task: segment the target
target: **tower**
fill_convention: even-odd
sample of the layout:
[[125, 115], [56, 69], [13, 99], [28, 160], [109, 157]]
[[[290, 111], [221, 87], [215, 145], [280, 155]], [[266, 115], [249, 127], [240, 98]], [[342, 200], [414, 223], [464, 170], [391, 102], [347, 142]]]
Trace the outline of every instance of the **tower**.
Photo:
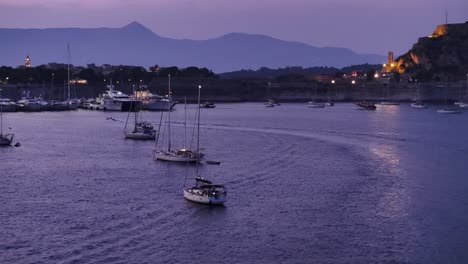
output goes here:
[[393, 57], [393, 53], [394, 52], [390, 51], [388, 53], [387, 61], [388, 59], [387, 64], [389, 66], [391, 66], [394, 62]]
[[25, 66], [26, 68], [30, 68], [31, 64], [30, 65], [30, 60], [29, 56], [26, 56], [25, 61]]

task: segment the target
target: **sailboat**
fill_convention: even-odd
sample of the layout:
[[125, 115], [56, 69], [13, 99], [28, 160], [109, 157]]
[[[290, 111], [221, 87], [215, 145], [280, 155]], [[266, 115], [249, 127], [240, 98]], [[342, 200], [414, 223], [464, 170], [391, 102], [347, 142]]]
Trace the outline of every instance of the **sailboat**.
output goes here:
[[71, 59], [70, 46], [68, 43], [68, 57], [67, 76], [67, 100], [65, 103], [67, 111], [68, 110], [77, 110], [77, 109], [79, 105], [76, 100], [74, 101], [71, 100], [70, 95], [70, 67]]
[[[0, 104], [0, 146], [11, 146], [11, 145], [13, 141], [14, 134], [3, 134], [3, 104]], [[2, 89], [0, 89], [0, 99], [1, 97], [1, 93]]]
[[411, 107], [414, 108], [419, 109], [423, 109], [427, 108], [427, 105], [423, 103], [420, 99], [421, 98], [420, 93], [420, 89], [419, 82], [417, 82], [417, 92], [416, 101], [412, 103], [411, 102]]
[[[462, 111], [458, 108], [451, 106], [450, 106], [437, 110], [437, 113], [444, 114], [460, 114], [461, 112]], [[447, 106], [447, 95], [448, 83], [448, 79], [446, 79], [445, 92], [445, 103]]]
[[[196, 153], [191, 150], [184, 148], [177, 150], [173, 150], [171, 147], [171, 118], [170, 120], [171, 114], [171, 110], [172, 109], [168, 108], [168, 146], [167, 150], [161, 150], [156, 152], [154, 158], [157, 160], [176, 162], [193, 163], [197, 162], [205, 156], [199, 152]], [[171, 94], [171, 79], [169, 74], [168, 79], [168, 97], [170, 101], [172, 97]], [[200, 109], [200, 104], [198, 104], [198, 109]], [[169, 102], [168, 107], [172, 106]]]
[[[195, 182], [195, 186], [189, 187], [184, 187], [183, 192], [184, 198], [190, 201], [205, 204], [213, 204], [217, 205], [224, 204], [226, 201], [227, 192], [225, 186], [222, 184], [213, 184], [213, 182], [205, 178], [199, 176], [199, 155], [197, 155], [196, 175]], [[200, 108], [198, 108], [197, 114], [197, 149], [196, 153], [199, 154], [200, 152]], [[198, 88], [198, 105], [200, 105], [200, 95], [201, 85]]]
[[[325, 104], [320, 102], [314, 101], [309, 101], [308, 103], [308, 107], [311, 108], [324, 108], [325, 106]], [[317, 96], [316, 87], [314, 87], [314, 98], [318, 97]]]
[[[393, 101], [388, 101], [384, 98], [382, 98], [382, 101], [378, 104], [383, 105], [390, 105], [388, 106], [396, 105], [400, 105], [400, 103]], [[390, 96], [390, 88], [388, 85], [386, 89], [386, 97], [389, 98]]]
[[[151, 123], [144, 121], [138, 121], [138, 115], [139, 111], [138, 111], [135, 106], [134, 125], [133, 131], [129, 132], [124, 132], [125, 136], [126, 139], [143, 140], [155, 140], [157, 131], [156, 131]], [[128, 121], [128, 116], [125, 127], [125, 129], [126, 129]], [[136, 98], [135, 102], [137, 102], [138, 98]], [[129, 110], [129, 114], [130, 116], [130, 112]]]

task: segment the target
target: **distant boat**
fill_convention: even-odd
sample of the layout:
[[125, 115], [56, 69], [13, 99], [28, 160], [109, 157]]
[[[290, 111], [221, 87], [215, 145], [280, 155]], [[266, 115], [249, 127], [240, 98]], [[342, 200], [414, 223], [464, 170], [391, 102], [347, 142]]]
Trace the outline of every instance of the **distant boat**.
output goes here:
[[275, 104], [273, 103], [268, 102], [264, 104], [266, 106], [264, 107], [269, 107], [270, 108], [275, 107]]
[[[187, 187], [183, 188], [183, 194], [184, 198], [190, 201], [198, 203], [207, 204], [212, 204], [217, 205], [224, 204], [226, 201], [227, 192], [225, 186], [221, 184], [215, 184], [207, 179], [203, 178], [198, 175], [199, 171], [200, 143], [200, 108], [198, 108], [197, 115], [197, 152], [197, 160], [196, 171], [195, 186]], [[201, 86], [199, 86], [198, 97], [198, 105], [200, 105], [200, 94]]]
[[419, 82], [417, 82], [417, 90], [416, 101], [410, 104], [412, 105], [409, 105], [413, 108], [420, 109], [426, 109], [427, 107], [428, 106], [421, 101], [420, 89]]
[[460, 114], [461, 112], [461, 110], [456, 108], [445, 108], [437, 110], [437, 113], [444, 114]]
[[[451, 106], [448, 105], [447, 92], [448, 91], [445, 91], [445, 105], [447, 105], [447, 107], [437, 110], [437, 113], [444, 114], [461, 114], [462, 112], [459, 108]], [[448, 77], [446, 80], [445, 87], [444, 85], [445, 90], [449, 89], [448, 88]]]
[[38, 98], [34, 98], [24, 97], [22, 99], [17, 102], [17, 109], [21, 111], [30, 112], [37, 112], [41, 111], [41, 107], [43, 107], [42, 99]]
[[327, 106], [332, 107], [336, 104], [332, 101], [327, 101], [325, 104]]
[[400, 103], [392, 101], [383, 101], [378, 104], [382, 105], [400, 105]]
[[307, 106], [310, 108], [323, 108], [325, 107], [325, 103], [316, 102], [312, 101], [310, 101]]
[[199, 107], [204, 108], [214, 108], [217, 106], [213, 103], [209, 102], [205, 102], [199, 105], [201, 106]]
[[363, 110], [376, 110], [376, 108], [377, 108], [375, 104], [365, 101], [360, 102], [355, 104], [358, 106], [358, 109]]
[[468, 103], [464, 102], [458, 105], [460, 108], [468, 108]]
[[0, 103], [3, 112], [15, 112], [17, 108], [16, 104], [9, 99], [7, 98], [1, 98], [0, 96]]
[[427, 108], [427, 105], [420, 101], [416, 101], [418, 102], [411, 103], [411, 107], [414, 108], [419, 109], [423, 109]]
[[[0, 146], [11, 146], [11, 145], [13, 141], [14, 134], [4, 134], [3, 131], [3, 103], [0, 103]], [[0, 99], [1, 97], [1, 93], [2, 89], [0, 89]]]

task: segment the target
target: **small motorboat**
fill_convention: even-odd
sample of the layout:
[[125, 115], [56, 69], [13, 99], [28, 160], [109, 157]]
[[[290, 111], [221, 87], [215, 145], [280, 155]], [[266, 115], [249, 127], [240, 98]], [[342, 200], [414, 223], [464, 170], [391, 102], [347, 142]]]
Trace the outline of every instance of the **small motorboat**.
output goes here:
[[360, 110], [376, 110], [376, 108], [377, 108], [375, 104], [367, 102], [368, 101], [361, 101], [363, 102], [356, 103], [356, 104]]
[[276, 105], [273, 103], [267, 102], [266, 104], [265, 102], [265, 107], [273, 107]]
[[329, 107], [335, 106], [334, 105], [335, 103], [333, 101], [329, 101], [324, 104]]

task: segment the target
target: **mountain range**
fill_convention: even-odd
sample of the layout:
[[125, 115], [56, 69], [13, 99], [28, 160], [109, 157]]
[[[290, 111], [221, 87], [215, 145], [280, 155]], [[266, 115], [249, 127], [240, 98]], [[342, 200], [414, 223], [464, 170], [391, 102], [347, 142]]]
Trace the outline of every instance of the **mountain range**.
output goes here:
[[17, 66], [23, 64], [26, 56], [30, 56], [32, 66], [54, 62], [67, 63], [67, 44], [71, 49], [72, 64], [76, 65], [97, 64], [155, 66], [153, 65], [186, 67], [190, 66], [205, 67], [219, 73], [244, 69], [258, 69], [262, 67], [277, 68], [291, 66], [313, 67], [317, 66], [342, 67], [355, 64], [370, 63], [382, 63], [385, 58], [379, 55], [367, 54], [358, 54], [349, 49], [329, 47], [317, 47], [297, 42], [285, 41], [262, 35], [238, 33], [231, 33], [217, 38], [205, 40], [174, 39], [161, 37], [137, 22], [133, 22], [121, 28], [59, 28], [37, 29], [12, 29], [0, 28], [0, 34], [4, 40], [0, 42], [0, 65]]

